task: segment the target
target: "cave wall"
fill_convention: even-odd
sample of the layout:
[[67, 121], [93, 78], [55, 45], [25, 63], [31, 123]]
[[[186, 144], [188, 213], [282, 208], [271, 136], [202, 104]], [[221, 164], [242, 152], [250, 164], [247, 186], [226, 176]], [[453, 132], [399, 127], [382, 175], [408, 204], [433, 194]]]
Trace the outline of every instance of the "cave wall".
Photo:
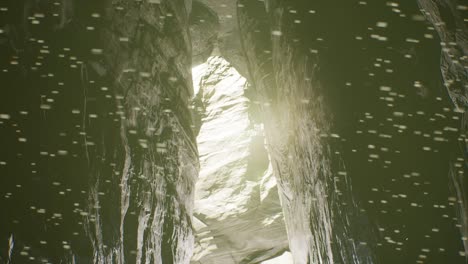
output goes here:
[[[193, 93], [191, 78], [191, 48], [188, 27], [191, 1], [182, 1], [140, 2], [112, 1], [105, 11], [105, 19], [112, 22], [109, 27], [105, 27], [102, 34], [105, 44], [104, 62], [113, 76], [113, 86], [120, 98], [117, 98], [117, 107], [122, 119], [120, 134], [125, 155], [120, 181], [117, 186], [120, 193], [120, 206], [109, 210], [117, 210], [120, 214], [120, 240], [110, 248], [103, 248], [104, 243], [115, 238], [115, 234], [106, 234], [101, 226], [110, 221], [105, 217], [116, 217], [104, 215], [96, 206], [92, 212], [98, 221], [89, 225], [95, 253], [99, 252], [96, 262], [177, 263], [187, 263], [192, 255], [193, 239], [191, 218], [193, 210], [193, 191], [198, 172], [198, 155], [188, 106], [188, 102]], [[105, 178], [98, 174], [89, 202], [99, 205], [99, 188]]]
[[[262, 3], [239, 1], [238, 12], [244, 52], [252, 85], [250, 97], [258, 106], [258, 116], [265, 123], [270, 153], [283, 202], [290, 245], [296, 263], [347, 262], [352, 263], [418, 261], [452, 262], [463, 261], [465, 255], [463, 217], [466, 198], [456, 192], [463, 192], [464, 154], [457, 145], [463, 143], [466, 132], [458, 129], [463, 118], [451, 101], [444, 86], [439, 58], [440, 49], [435, 26], [427, 22], [416, 2], [366, 2], [340, 2], [338, 9], [336, 3], [296, 1], [266, 1]], [[452, 57], [464, 61], [463, 53]], [[463, 29], [459, 28], [458, 35], [463, 35]], [[459, 71], [458, 76], [467, 75]]]
[[[460, 163], [464, 162], [466, 168], [467, 162], [468, 144], [466, 137], [468, 134], [468, 117], [466, 111], [468, 104], [467, 98], [468, 86], [468, 64], [467, 60], [468, 52], [468, 31], [466, 25], [466, 9], [468, 8], [459, 1], [430, 1], [420, 0], [418, 2], [422, 12], [425, 16], [427, 20], [431, 22], [438, 34], [441, 44], [441, 72], [443, 77], [444, 83], [450, 97], [458, 111], [463, 112], [462, 121], [460, 125], [460, 146], [464, 150], [464, 157], [458, 160], [454, 160], [450, 169], [450, 184], [453, 196], [459, 201], [457, 210], [460, 226], [462, 237], [468, 237], [468, 199], [467, 188], [468, 184], [464, 171], [456, 168], [463, 167]], [[464, 240], [465, 253], [468, 253], [468, 239]]]
[[450, 96], [456, 107], [463, 111], [465, 110], [468, 104], [467, 95], [467, 63], [466, 56], [468, 52], [468, 37], [467, 28], [464, 19], [464, 13], [466, 13], [466, 7], [459, 1], [440, 1], [418, 0], [421, 11], [428, 21], [433, 24], [437, 32], [441, 42], [441, 71], [444, 78], [444, 84], [447, 88]]
[[[367, 239], [364, 234], [362, 238], [352, 237], [347, 228], [352, 224], [355, 207], [352, 197], [349, 193], [345, 169], [333, 149], [334, 141], [340, 141], [338, 134], [333, 134], [332, 129], [333, 117], [318, 74], [317, 56], [307, 54], [292, 43], [296, 36], [290, 31], [290, 22], [284, 18], [289, 10], [285, 3], [267, 2], [265, 7], [262, 3], [241, 2], [238, 12], [241, 28], [244, 51], [247, 59], [254, 92], [253, 100], [258, 106], [258, 114], [264, 123], [268, 141], [268, 148], [279, 187], [291, 250], [295, 263], [324, 263], [345, 262], [353, 260], [366, 263], [374, 261], [366, 245]], [[257, 14], [263, 14], [263, 20], [257, 21]]]
[[2, 260], [23, 263], [27, 261], [97, 263], [188, 263], [192, 254], [193, 242], [192, 224], [193, 190], [198, 173], [198, 156], [188, 103], [193, 93], [191, 78], [191, 44], [189, 34], [189, 20], [191, 1], [90, 1], [77, 3], [73, 1], [10, 1], [2, 11], [7, 14], [2, 18], [2, 79], [11, 87], [2, 99], [2, 141], [12, 152], [2, 151], [2, 174], [5, 179], [2, 190], [9, 194], [2, 202], [2, 208], [9, 213], [2, 218]]

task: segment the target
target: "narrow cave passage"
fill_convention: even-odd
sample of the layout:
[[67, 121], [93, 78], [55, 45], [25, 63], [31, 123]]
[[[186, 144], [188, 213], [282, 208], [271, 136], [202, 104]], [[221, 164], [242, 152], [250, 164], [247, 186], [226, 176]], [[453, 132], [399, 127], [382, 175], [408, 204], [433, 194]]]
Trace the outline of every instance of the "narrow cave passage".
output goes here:
[[289, 252], [285, 225], [275, 180], [264, 143], [263, 127], [249, 116], [249, 101], [244, 94], [244, 90], [248, 84], [246, 79], [237, 72], [222, 56], [212, 56], [204, 63], [194, 68], [193, 73], [195, 95], [193, 106], [199, 126], [199, 131], [197, 139], [200, 161], [200, 173], [195, 190], [194, 224], [196, 236], [194, 255], [192, 259], [193, 263], [292, 263], [292, 258]]
[[468, 7], [459, 0], [328, 1], [224, 0], [23, 0], [5, 0], [0, 5], [0, 114], [0, 263], [193, 264], [430, 263], [466, 263], [468, 259], [468, 89], [468, 32], [465, 19]]

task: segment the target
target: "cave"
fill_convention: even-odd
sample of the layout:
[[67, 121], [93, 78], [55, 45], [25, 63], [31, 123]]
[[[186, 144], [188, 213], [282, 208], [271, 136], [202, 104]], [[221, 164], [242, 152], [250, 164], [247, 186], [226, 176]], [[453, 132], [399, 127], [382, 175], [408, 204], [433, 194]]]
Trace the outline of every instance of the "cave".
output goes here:
[[8, 0], [0, 3], [0, 187], [0, 263], [128, 263], [189, 264], [468, 263], [468, 188], [466, 176], [467, 159], [468, 55], [467, 5], [459, 0], [364, 1], [238, 0]]

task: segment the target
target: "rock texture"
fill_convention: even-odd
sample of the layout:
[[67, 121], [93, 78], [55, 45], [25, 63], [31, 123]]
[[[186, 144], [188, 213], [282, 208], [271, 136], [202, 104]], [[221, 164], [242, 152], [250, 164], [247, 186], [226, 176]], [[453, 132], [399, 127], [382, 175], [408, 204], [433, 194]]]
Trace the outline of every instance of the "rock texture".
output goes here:
[[213, 43], [215, 47], [213, 55], [219, 55], [226, 59], [230, 63], [244, 76], [247, 76], [245, 59], [242, 53], [241, 41], [241, 37], [239, 29], [239, 22], [237, 12], [238, 5], [237, 1], [225, 0], [195, 0], [195, 5], [203, 6], [206, 11], [204, 12], [215, 14], [217, 18], [218, 26], [215, 31], [205, 27], [203, 31], [208, 33], [215, 32], [217, 37]]
[[[187, 263], [192, 255], [193, 239], [192, 229], [193, 197], [194, 186], [198, 173], [198, 155], [191, 124], [188, 102], [193, 93], [191, 84], [189, 23], [190, 1], [167, 1], [131, 3], [124, 1], [112, 1], [105, 11], [105, 19], [113, 22], [109, 26], [104, 28], [102, 36], [105, 40], [104, 64], [113, 75], [113, 87], [116, 94], [117, 106], [121, 120], [120, 136], [125, 158], [119, 173], [120, 181], [116, 182], [113, 175], [104, 175], [99, 169], [95, 169], [90, 195], [90, 214], [95, 219], [87, 225], [95, 253], [93, 262], [102, 263]], [[118, 211], [120, 221], [118, 232], [106, 233], [103, 227], [116, 213], [103, 213], [99, 193], [107, 178], [111, 176], [120, 193], [120, 205], [115, 207], [115, 201], [109, 201], [106, 211]]]
[[418, 0], [422, 12], [425, 16], [433, 25], [438, 34], [441, 41], [442, 50], [441, 55], [441, 71], [444, 78], [444, 83], [448, 90], [450, 96], [457, 108], [464, 111], [468, 105], [468, 90], [467, 86], [468, 80], [468, 63], [466, 58], [468, 55], [468, 32], [464, 16], [467, 7], [461, 1], [453, 0], [438, 1], [426, 0]]
[[[316, 56], [305, 56], [289, 43], [288, 29], [283, 24], [283, 14], [287, 12], [285, 4], [267, 1], [264, 18], [273, 22], [265, 29], [262, 24], [253, 19], [256, 10], [261, 10], [262, 6], [245, 2], [239, 18], [242, 23], [244, 50], [249, 61], [249, 69], [259, 105], [261, 117], [264, 123], [268, 141], [268, 150], [270, 154], [274, 171], [278, 181], [288, 233], [290, 246], [295, 263], [326, 263], [345, 262], [354, 258], [357, 262], [372, 263], [372, 256], [366, 252], [366, 240], [356, 240], [348, 234], [348, 229], [353, 220], [348, 207], [341, 204], [342, 196], [346, 197], [351, 209], [355, 206], [349, 194], [349, 187], [345, 168], [339, 166], [339, 158], [333, 157], [332, 147], [335, 141], [339, 141], [339, 135], [334, 135], [330, 128], [332, 117], [325, 101], [323, 88], [317, 76]], [[271, 33], [271, 44], [258, 41], [257, 37], [247, 33], [262, 30], [263, 35]]]
[[218, 14], [205, 5], [198, 1], [193, 1], [192, 10], [190, 17], [190, 32], [192, 47], [192, 65], [193, 67], [206, 62], [208, 58], [212, 53], [218, 42], [219, 21]]
[[[438, 262], [460, 261], [465, 257], [457, 224], [435, 219], [455, 217], [455, 209], [446, 214], [435, 213], [432, 208], [452, 207], [463, 199], [453, 197], [448, 187], [442, 189], [435, 186], [448, 186], [447, 169], [454, 157], [461, 158], [455, 143], [465, 137], [457, 133], [456, 123], [461, 117], [453, 111], [440, 81], [440, 66], [437, 56], [438, 48], [434, 41], [433, 28], [427, 25], [415, 2], [340, 2], [340, 10], [325, 1], [309, 2], [264, 1], [260, 2], [241, 1], [238, 11], [244, 52], [249, 68], [249, 80], [252, 84], [250, 98], [258, 104], [258, 116], [265, 124], [269, 151], [283, 202], [290, 247], [296, 263], [370, 263], [425, 258]], [[439, 244], [423, 250], [445, 252], [446, 248], [451, 248], [447, 254], [416, 255], [420, 246], [429, 242]], [[411, 178], [412, 187], [425, 185], [424, 191], [406, 187], [406, 178]], [[444, 235], [425, 234], [430, 231], [436, 233], [443, 229]], [[435, 133], [441, 135], [427, 141]], [[410, 197], [411, 203], [400, 199]], [[458, 180], [456, 186], [464, 185]], [[438, 216], [432, 221], [426, 220]]]
[[248, 82], [226, 61], [220, 57], [211, 57], [206, 64], [200, 66], [194, 70], [194, 84], [199, 87], [198, 97], [203, 103], [200, 113], [202, 117], [202, 125], [197, 139], [200, 156], [200, 174], [195, 193], [194, 223], [196, 231], [196, 245], [192, 263], [257, 263], [283, 252], [288, 246], [282, 211], [275, 182], [264, 143], [263, 130], [249, 118], [249, 102], [243, 92]]
[[[461, 2], [453, 0], [442, 1], [420, 0], [418, 2], [426, 19], [432, 23], [440, 38], [442, 50], [441, 53], [441, 72], [443, 76], [445, 85], [452, 100], [458, 111], [464, 112], [461, 127], [462, 135], [466, 137], [468, 134], [468, 115], [466, 111], [468, 104], [468, 29], [466, 25], [466, 11], [468, 7]], [[468, 238], [468, 196], [467, 192], [468, 180], [462, 171], [456, 169], [456, 161], [453, 166], [450, 171], [450, 180], [453, 194], [459, 202], [459, 206], [457, 212], [459, 219], [462, 236]], [[465, 156], [464, 161], [466, 167], [468, 164], [468, 159], [466, 155], [468, 148], [468, 143], [465, 138], [465, 143], [461, 144], [465, 151]], [[468, 239], [464, 240], [465, 253], [468, 257]]]
[[[12, 213], [2, 219], [2, 240], [11, 242], [2, 249], [2, 259], [9, 263], [45, 262], [50, 263], [190, 263], [194, 240], [192, 224], [194, 186], [198, 175], [198, 153], [188, 104], [193, 94], [191, 78], [191, 43], [189, 33], [189, 15], [191, 11], [191, 1], [90, 1], [77, 3], [65, 1], [25, 1], [23, 6], [13, 3], [1, 9], [8, 14], [7, 25], [2, 25], [2, 35], [8, 27], [7, 39], [2, 37], [2, 63], [8, 83], [17, 85], [20, 89], [10, 92], [14, 98], [18, 98], [17, 106], [10, 104], [1, 113], [9, 113], [8, 126], [21, 120], [20, 129], [25, 131], [19, 146], [15, 137], [11, 149], [17, 149], [24, 158], [2, 156], [2, 163], [8, 164], [2, 175], [17, 174], [1, 185], [6, 189], [23, 187], [18, 191], [33, 198], [24, 201], [19, 193], [10, 201], [2, 202], [2, 208]], [[1, 131], [7, 137], [1, 140], [13, 141], [7, 131]]]

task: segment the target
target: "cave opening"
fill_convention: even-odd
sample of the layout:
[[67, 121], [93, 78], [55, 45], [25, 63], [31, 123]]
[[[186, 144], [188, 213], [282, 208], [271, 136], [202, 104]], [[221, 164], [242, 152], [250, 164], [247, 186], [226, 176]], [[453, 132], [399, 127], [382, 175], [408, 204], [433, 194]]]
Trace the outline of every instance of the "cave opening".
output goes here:
[[200, 161], [200, 172], [195, 188], [195, 203], [193, 221], [195, 232], [195, 244], [192, 262], [201, 263], [250, 263], [281, 264], [292, 263], [281, 205], [275, 180], [265, 144], [263, 126], [255, 115], [254, 104], [248, 98], [249, 84], [246, 77], [247, 73], [236, 26], [230, 18], [236, 11], [236, 4], [226, 5], [220, 9], [220, 5], [204, 1], [193, 1], [190, 23], [190, 29], [192, 44], [192, 74], [194, 93], [191, 105]]
[[275, 179], [266, 149], [263, 128], [249, 113], [250, 102], [244, 93], [249, 83], [230, 63], [220, 56], [210, 56], [205, 63], [198, 65], [192, 69], [194, 88], [193, 108], [198, 132], [197, 140], [200, 163], [200, 173], [195, 189], [194, 225], [196, 239], [193, 260], [202, 263], [263, 263], [267, 264], [282, 263], [292, 263], [292, 257], [288, 250], [287, 236]]

